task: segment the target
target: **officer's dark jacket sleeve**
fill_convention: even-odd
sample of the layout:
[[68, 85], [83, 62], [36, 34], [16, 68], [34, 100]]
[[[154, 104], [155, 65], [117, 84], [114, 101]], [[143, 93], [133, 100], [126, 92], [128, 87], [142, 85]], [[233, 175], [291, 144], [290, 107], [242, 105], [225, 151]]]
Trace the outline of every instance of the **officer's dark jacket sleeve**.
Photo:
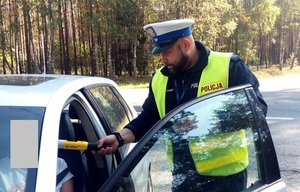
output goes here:
[[124, 127], [128, 128], [134, 133], [136, 140], [135, 139], [136, 142], [140, 140], [144, 135], [156, 122], [160, 120], [159, 114], [157, 109], [153, 93], [151, 87], [151, 81], [149, 87], [149, 92], [148, 96], [145, 100], [142, 106], [143, 110], [142, 111], [138, 116], [138, 117], [134, 119]]
[[265, 115], [267, 114], [267, 110], [268, 108], [266, 102], [265, 102], [261, 93], [259, 89], [259, 82], [256, 77], [251, 71], [241, 58], [236, 55], [231, 56], [231, 60], [229, 68], [229, 87], [246, 84], [250, 83], [252, 85], [255, 92], [262, 107], [263, 111]]

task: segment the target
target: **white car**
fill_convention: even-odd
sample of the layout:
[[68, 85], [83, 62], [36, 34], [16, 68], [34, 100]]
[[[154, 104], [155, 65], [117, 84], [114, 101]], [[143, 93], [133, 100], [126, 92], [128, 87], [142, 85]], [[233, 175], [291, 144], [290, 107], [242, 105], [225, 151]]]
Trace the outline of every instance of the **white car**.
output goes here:
[[[16, 190], [29, 192], [33, 191], [40, 192], [54, 192], [56, 188], [56, 175], [57, 157], [63, 158], [69, 166], [71, 172], [74, 176], [74, 189], [78, 192], [87, 192], [98, 191], [105, 181], [110, 177], [112, 173], [132, 148], [135, 144], [125, 145], [117, 150], [114, 154], [105, 156], [95, 155], [89, 150], [58, 149], [59, 140], [76, 141], [83, 141], [94, 145], [98, 139], [113, 132], [118, 131], [136, 116], [136, 111], [121, 95], [117, 86], [113, 81], [104, 78], [68, 75], [0, 75], [0, 173], [0, 191], [4, 192], [16, 189]], [[145, 191], [149, 189], [147, 185], [151, 185], [149, 175], [150, 164], [146, 159], [141, 165], [136, 176], [132, 178], [132, 190]], [[28, 126], [27, 122], [36, 122], [37, 148], [26, 148], [26, 144], [32, 142], [32, 135], [26, 133]], [[21, 164], [28, 157], [37, 153], [38, 163], [34, 167]], [[13, 145], [18, 142], [12, 138], [19, 138], [24, 142], [17, 147], [21, 154], [15, 154]], [[23, 183], [13, 183], [15, 178], [25, 176]], [[17, 130], [18, 123], [20, 134], [16, 134], [11, 130]], [[22, 158], [14, 159], [18, 155]], [[17, 161], [17, 166], [12, 163]], [[22, 174], [18, 175], [19, 170]]]
[[[181, 185], [183, 181], [187, 178], [191, 179], [191, 182], [186, 184], [184, 188], [176, 191], [229, 192], [237, 191], [234, 187], [237, 183], [241, 183], [242, 177], [229, 180], [226, 180], [225, 171], [229, 177], [236, 174], [231, 172], [240, 169], [245, 174], [242, 182], [245, 184], [243, 189], [239, 191], [287, 192], [287, 187], [281, 177], [280, 171], [274, 146], [268, 125], [261, 107], [254, 91], [251, 85], [244, 85], [213, 93], [205, 96], [194, 99], [178, 107], [169, 113], [155, 125], [151, 129], [137, 144], [121, 163], [109, 179], [105, 182], [100, 191], [123, 191], [125, 182], [132, 177], [141, 160], [150, 158], [151, 165], [150, 176], [152, 183], [152, 191], [167, 192]], [[208, 176], [201, 182], [197, 180], [193, 183], [192, 179], [199, 178], [199, 175]], [[174, 157], [170, 162], [170, 142], [173, 151], [177, 151], [177, 154], [171, 153]], [[197, 172], [191, 172], [195, 164]], [[174, 167], [183, 172], [178, 172], [174, 171]], [[230, 165], [236, 166], [233, 170]], [[192, 169], [188, 167], [192, 165]]]
[[[25, 169], [27, 174], [25, 191], [50, 192], [55, 191], [57, 156], [65, 159], [74, 175], [74, 183], [75, 191], [83, 192], [134, 191], [138, 192], [143, 191], [170, 191], [186, 177], [195, 178], [201, 175], [212, 174], [211, 178], [202, 183], [198, 182], [202, 189], [198, 187], [197, 190], [188, 189], [184, 191], [208, 191], [219, 192], [230, 191], [234, 183], [216, 182], [216, 177], [220, 178], [219, 173], [206, 172], [214, 169], [206, 162], [212, 162], [213, 150], [220, 161], [214, 165], [222, 171], [228, 161], [237, 162], [228, 157], [227, 151], [238, 150], [243, 152], [242, 169], [247, 169], [247, 178], [243, 181], [246, 185], [243, 191], [286, 192], [287, 188], [281, 177], [275, 149], [267, 122], [251, 85], [246, 85], [228, 89], [207, 95], [190, 101], [180, 106], [169, 113], [149, 130], [147, 134], [135, 145], [126, 145], [112, 155], [102, 156], [92, 154], [90, 150], [72, 150], [58, 149], [58, 139], [86, 141], [94, 143], [100, 138], [115, 131], [119, 131], [127, 123], [136, 116], [134, 109], [121, 96], [115, 83], [110, 80], [96, 77], [88, 77], [56, 75], [2, 75], [0, 79], [0, 158], [9, 156], [10, 137], [9, 130], [15, 126], [11, 121], [22, 120], [33, 120], [38, 122], [38, 167]], [[179, 174], [178, 180], [173, 180], [174, 168], [180, 160], [190, 156], [199, 165], [194, 175]], [[171, 146], [174, 151], [180, 151], [175, 158], [176, 153], [170, 162], [170, 141], [176, 144]], [[0, 169], [0, 188], [2, 180], [8, 180], [8, 176], [2, 175]], [[24, 157], [31, 150], [24, 148]], [[14, 170], [7, 166], [8, 171]]]

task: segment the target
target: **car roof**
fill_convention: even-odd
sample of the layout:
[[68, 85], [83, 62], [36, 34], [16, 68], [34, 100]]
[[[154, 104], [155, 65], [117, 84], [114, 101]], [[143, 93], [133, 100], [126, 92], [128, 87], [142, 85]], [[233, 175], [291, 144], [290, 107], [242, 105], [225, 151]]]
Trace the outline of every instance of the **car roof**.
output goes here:
[[84, 76], [74, 75], [64, 75], [42, 74], [28, 74], [24, 75], [0, 75], [0, 93], [1, 97], [0, 102], [0, 106], [27, 106], [46, 107], [49, 102], [54, 94], [60, 94], [64, 95], [65, 90], [68, 90], [68, 92], [75, 92], [80, 89], [84, 87], [99, 84], [105, 84], [117, 87], [114, 81], [107, 78], [99, 77]]

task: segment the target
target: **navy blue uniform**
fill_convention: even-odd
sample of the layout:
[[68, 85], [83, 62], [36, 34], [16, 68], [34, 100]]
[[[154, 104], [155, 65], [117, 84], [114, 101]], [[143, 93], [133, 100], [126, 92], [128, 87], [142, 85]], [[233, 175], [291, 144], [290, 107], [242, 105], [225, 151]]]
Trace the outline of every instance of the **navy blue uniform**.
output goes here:
[[[202, 71], [208, 63], [208, 58], [209, 52], [202, 43], [195, 41], [198, 50], [200, 51], [200, 55], [197, 62], [195, 66], [183, 73], [173, 76], [169, 73], [167, 67], [162, 68], [162, 74], [169, 76], [169, 80], [167, 85], [166, 102], [166, 113], [167, 113], [179, 105], [192, 99], [197, 97], [198, 87], [192, 86], [199, 83]], [[264, 100], [258, 88], [259, 87], [259, 83], [257, 79], [244, 62], [237, 55], [233, 55], [230, 62], [229, 69], [229, 80], [228, 87], [231, 87], [250, 83], [253, 87], [260, 102], [262, 106], [263, 110], [266, 116], [267, 110], [267, 105]], [[151, 87], [151, 83], [150, 81], [149, 92], [148, 96], [142, 106], [143, 110], [137, 118], [133, 120], [128, 124], [125, 127], [130, 129], [134, 134], [137, 142], [156, 122], [160, 119]], [[181, 101], [177, 101], [175, 92], [174, 91], [174, 81], [176, 81], [179, 89], [179, 94], [180, 96], [186, 86], [190, 86], [188, 90], [180, 100]]]

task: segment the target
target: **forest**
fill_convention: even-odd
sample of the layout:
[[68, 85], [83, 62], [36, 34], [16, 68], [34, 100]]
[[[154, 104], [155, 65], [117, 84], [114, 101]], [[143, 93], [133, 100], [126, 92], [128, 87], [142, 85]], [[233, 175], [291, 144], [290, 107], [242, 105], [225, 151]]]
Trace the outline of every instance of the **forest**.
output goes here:
[[137, 77], [148, 76], [161, 65], [159, 57], [151, 54], [152, 44], [150, 37], [143, 31], [143, 26], [149, 23], [173, 19], [188, 18], [194, 19], [195, 23], [192, 27], [195, 39], [201, 41], [210, 49], [216, 51], [233, 52], [239, 55], [249, 66], [258, 70], [275, 66], [280, 71], [284, 66], [291, 69], [299, 65], [300, 57], [299, 45], [300, 25], [300, 0], [0, 0], [0, 74], [67, 74], [109, 77], [113, 79], [119, 77]]

